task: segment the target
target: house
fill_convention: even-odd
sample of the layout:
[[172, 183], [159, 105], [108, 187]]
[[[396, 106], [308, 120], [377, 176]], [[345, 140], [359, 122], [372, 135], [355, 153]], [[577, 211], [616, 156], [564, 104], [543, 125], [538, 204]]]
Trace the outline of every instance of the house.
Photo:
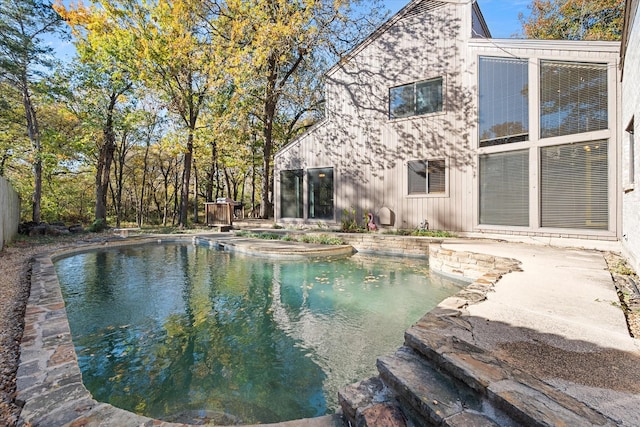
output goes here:
[[640, 272], [640, 149], [634, 146], [638, 144], [638, 137], [635, 137], [635, 129], [639, 128], [640, 116], [640, 54], [640, 9], [638, 5], [638, 0], [627, 0], [625, 6], [625, 20], [620, 57], [622, 97], [621, 129], [623, 134], [622, 139], [622, 183], [623, 187], [622, 198], [622, 244], [625, 254], [630, 261], [636, 272]]
[[413, 0], [326, 73], [326, 118], [276, 154], [274, 195], [276, 222], [283, 224], [310, 224], [339, 225], [344, 214], [355, 209], [358, 220], [371, 211], [381, 229], [412, 229], [428, 222], [430, 228], [460, 232], [589, 238], [616, 240], [621, 236], [619, 153], [620, 72], [618, 66], [620, 42], [605, 42], [492, 39], [477, 2], [462, 0]]

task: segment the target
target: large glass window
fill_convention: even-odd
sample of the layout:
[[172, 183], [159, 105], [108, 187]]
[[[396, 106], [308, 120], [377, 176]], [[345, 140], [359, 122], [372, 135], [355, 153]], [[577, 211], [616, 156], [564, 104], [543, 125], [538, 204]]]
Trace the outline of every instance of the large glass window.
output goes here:
[[426, 114], [442, 111], [443, 106], [442, 87], [442, 78], [436, 78], [397, 87], [391, 88], [389, 94], [390, 98], [390, 118], [394, 119]]
[[280, 216], [283, 218], [303, 218], [303, 171], [299, 169], [297, 170], [284, 170], [280, 172]]
[[529, 133], [528, 108], [528, 61], [524, 59], [518, 59], [487, 57], [479, 57], [479, 132], [480, 146], [483, 147], [528, 140]]
[[559, 228], [599, 229], [608, 230], [608, 169], [607, 140], [584, 143], [579, 143], [540, 148], [540, 192], [541, 226]]
[[418, 161], [408, 161], [408, 194], [412, 195], [423, 194], [444, 193], [446, 183], [445, 160], [418, 160]]
[[334, 220], [334, 195], [333, 172], [333, 168], [320, 168], [318, 169], [308, 169], [308, 218], [321, 219]]
[[529, 150], [520, 150], [508, 152], [484, 155], [480, 157], [480, 171], [479, 178], [480, 186], [479, 221], [481, 225], [529, 226]]
[[599, 130], [608, 129], [608, 115], [607, 68], [606, 64], [598, 64], [546, 61], [540, 61], [540, 133], [542, 138], [552, 137]]

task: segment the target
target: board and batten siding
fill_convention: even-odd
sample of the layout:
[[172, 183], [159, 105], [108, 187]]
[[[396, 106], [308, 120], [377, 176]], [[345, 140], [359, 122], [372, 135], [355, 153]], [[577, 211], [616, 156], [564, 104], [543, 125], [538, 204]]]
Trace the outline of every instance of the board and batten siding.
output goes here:
[[[373, 212], [376, 217], [383, 207], [391, 210], [395, 216], [394, 228], [415, 228], [426, 218], [432, 228], [461, 231], [472, 227], [473, 154], [467, 130], [475, 118], [469, 105], [471, 101], [468, 87], [466, 43], [471, 32], [471, 7], [468, 3], [442, 2], [438, 7], [415, 14], [409, 13], [396, 19], [393, 23], [327, 74], [326, 120], [276, 154], [275, 170], [334, 167], [335, 223], [340, 221], [343, 209], [355, 209], [359, 221], [366, 212]], [[441, 77], [443, 81], [443, 111], [426, 115], [394, 120], [389, 119], [389, 89], [395, 86]], [[407, 161], [444, 159], [446, 163], [446, 194], [407, 196]], [[276, 184], [275, 205], [279, 205], [279, 186]], [[280, 215], [276, 208], [276, 220], [286, 222]]]
[[[620, 238], [621, 223], [620, 190], [620, 89], [617, 62], [619, 42], [556, 41], [471, 38], [473, 7], [470, 2], [452, 0], [444, 2], [429, 2], [433, 7], [414, 14], [400, 12], [364, 43], [327, 73], [326, 98], [326, 118], [310, 131], [277, 153], [275, 160], [275, 170], [334, 167], [334, 223], [339, 223], [344, 209], [355, 209], [359, 221], [367, 211], [377, 216], [387, 207], [396, 216], [392, 228], [411, 229], [427, 220], [430, 228], [450, 231], [609, 239]], [[557, 229], [541, 226], [540, 161], [539, 154], [544, 147], [607, 140], [608, 170], [608, 229]], [[608, 129], [549, 138], [539, 138], [539, 69], [541, 60], [602, 63], [607, 65], [608, 109]], [[478, 60], [480, 56], [528, 59], [529, 140], [479, 148], [478, 125]], [[479, 157], [484, 154], [508, 152], [514, 150], [529, 150], [529, 226], [493, 226], [479, 224]], [[389, 119], [389, 88], [439, 77], [443, 80], [443, 111], [401, 119]], [[408, 195], [407, 162], [414, 160], [440, 160], [446, 161], [446, 190], [444, 194]], [[276, 171], [276, 221], [281, 222], [312, 222], [305, 219], [280, 218], [278, 176]], [[308, 196], [305, 182], [305, 211]]]

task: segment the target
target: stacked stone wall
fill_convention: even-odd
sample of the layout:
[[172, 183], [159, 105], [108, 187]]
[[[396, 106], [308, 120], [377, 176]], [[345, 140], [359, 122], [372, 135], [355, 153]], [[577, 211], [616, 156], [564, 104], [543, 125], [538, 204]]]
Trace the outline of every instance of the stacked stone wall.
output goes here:
[[339, 233], [338, 235], [345, 243], [354, 247], [358, 252], [385, 255], [403, 256], [422, 257], [426, 258], [429, 253], [429, 246], [434, 243], [438, 244], [443, 240], [426, 237], [399, 236], [379, 234], [349, 233]]

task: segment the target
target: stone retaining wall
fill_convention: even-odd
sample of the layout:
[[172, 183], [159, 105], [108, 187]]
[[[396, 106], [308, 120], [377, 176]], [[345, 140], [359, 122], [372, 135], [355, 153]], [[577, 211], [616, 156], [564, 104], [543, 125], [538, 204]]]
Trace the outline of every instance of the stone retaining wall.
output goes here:
[[429, 247], [429, 265], [432, 270], [449, 275], [457, 277], [463, 277], [470, 280], [476, 280], [486, 274], [503, 274], [508, 272], [517, 270], [519, 263], [517, 260], [476, 253], [463, 251], [457, 251], [442, 248], [440, 244], [434, 244]]
[[4, 245], [12, 240], [18, 232], [18, 228], [20, 221], [20, 199], [18, 194], [12, 187], [5, 178], [0, 177], [0, 251], [4, 246]]
[[[401, 256], [422, 257], [427, 258], [430, 245], [435, 243], [438, 244], [442, 242], [442, 239], [436, 238], [412, 236], [404, 236], [377, 234], [356, 233], [334, 233], [338, 236], [346, 243], [354, 247], [358, 252], [385, 255]], [[307, 233], [310, 234], [327, 234], [325, 233]]]

